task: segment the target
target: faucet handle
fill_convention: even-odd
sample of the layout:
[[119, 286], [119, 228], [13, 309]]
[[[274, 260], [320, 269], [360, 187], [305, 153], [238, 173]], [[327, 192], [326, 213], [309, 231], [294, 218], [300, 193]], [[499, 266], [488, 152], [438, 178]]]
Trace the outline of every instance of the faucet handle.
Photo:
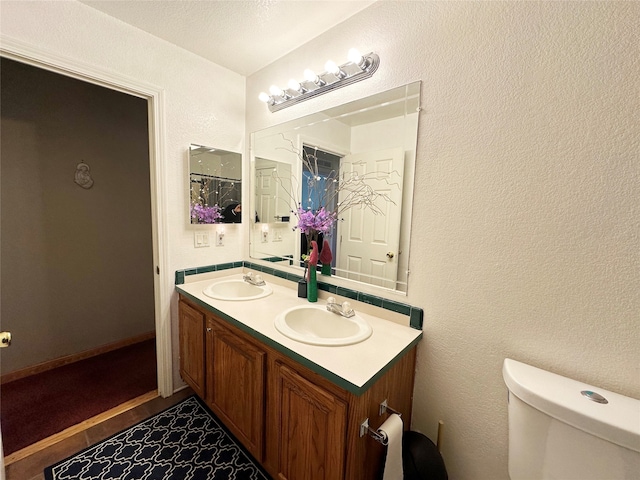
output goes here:
[[332, 296], [331, 296], [327, 298], [327, 304], [331, 305], [335, 305], [337, 303], [335, 298]]
[[347, 301], [344, 301], [342, 305], [342, 309], [343, 313], [348, 313], [352, 311], [351, 303]]

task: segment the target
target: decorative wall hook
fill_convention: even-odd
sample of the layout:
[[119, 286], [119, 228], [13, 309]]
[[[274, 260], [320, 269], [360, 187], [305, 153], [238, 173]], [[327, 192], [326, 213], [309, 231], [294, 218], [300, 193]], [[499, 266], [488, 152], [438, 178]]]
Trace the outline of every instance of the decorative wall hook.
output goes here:
[[82, 162], [77, 165], [75, 175], [75, 183], [83, 188], [88, 189], [92, 187], [94, 182], [91, 176], [90, 171], [90, 167]]

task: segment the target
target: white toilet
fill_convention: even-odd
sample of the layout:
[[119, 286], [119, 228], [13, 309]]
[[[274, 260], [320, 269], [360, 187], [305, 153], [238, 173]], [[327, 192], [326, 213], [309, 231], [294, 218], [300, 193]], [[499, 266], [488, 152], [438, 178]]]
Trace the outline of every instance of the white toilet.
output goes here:
[[640, 401], [582, 383], [506, 358], [503, 367], [503, 377], [509, 391], [508, 401], [509, 429], [509, 473], [511, 480], [590, 480], [640, 480]]

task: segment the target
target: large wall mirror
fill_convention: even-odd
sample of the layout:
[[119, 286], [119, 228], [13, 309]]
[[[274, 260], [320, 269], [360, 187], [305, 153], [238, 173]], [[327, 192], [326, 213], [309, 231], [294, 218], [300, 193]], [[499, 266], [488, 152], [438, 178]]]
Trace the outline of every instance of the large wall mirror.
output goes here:
[[190, 220], [191, 224], [234, 223], [240, 223], [242, 216], [241, 200], [242, 196], [242, 158], [241, 154], [200, 145], [192, 144], [189, 148], [189, 197]]
[[[256, 214], [252, 221], [250, 254], [251, 258], [302, 269], [310, 238], [318, 239], [318, 246], [327, 245], [331, 253], [331, 264], [321, 281], [330, 281], [328, 275], [406, 293], [407, 287], [410, 230], [420, 97], [420, 82], [416, 82], [256, 132], [251, 135], [252, 149], [252, 211]], [[300, 227], [306, 220], [300, 217], [307, 212], [317, 212], [321, 207], [335, 218], [314, 237], [302, 233]]]

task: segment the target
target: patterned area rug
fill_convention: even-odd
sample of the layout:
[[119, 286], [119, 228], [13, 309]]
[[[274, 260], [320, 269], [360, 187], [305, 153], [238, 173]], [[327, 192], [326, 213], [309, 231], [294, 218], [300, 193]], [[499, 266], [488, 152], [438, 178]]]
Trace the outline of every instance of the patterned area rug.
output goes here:
[[271, 478], [237, 442], [207, 407], [195, 396], [191, 396], [180, 403], [71, 457], [45, 469], [45, 479], [50, 480], [251, 480], [267, 480]]

